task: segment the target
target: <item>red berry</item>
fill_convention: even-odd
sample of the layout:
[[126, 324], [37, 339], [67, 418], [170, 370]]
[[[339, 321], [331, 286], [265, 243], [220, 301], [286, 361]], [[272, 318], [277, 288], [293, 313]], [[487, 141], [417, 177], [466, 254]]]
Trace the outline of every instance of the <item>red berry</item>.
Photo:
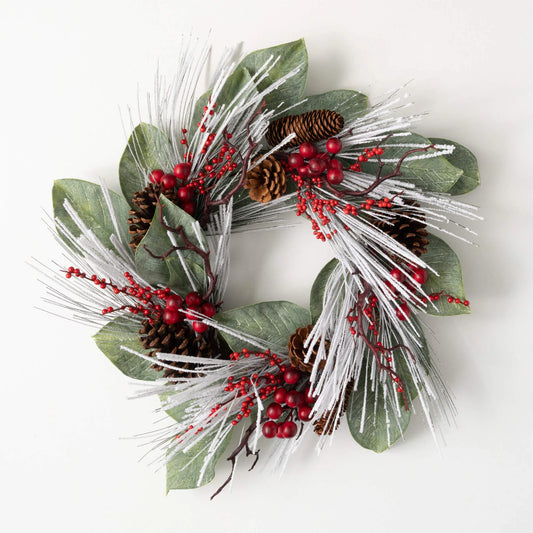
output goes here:
[[303, 158], [300, 154], [296, 153], [292, 153], [288, 158], [288, 163], [290, 167], [294, 169], [300, 167], [304, 165], [304, 160]]
[[341, 170], [333, 168], [328, 171], [327, 175], [327, 179], [330, 184], [335, 185], [342, 183], [344, 176], [342, 170]]
[[330, 138], [326, 143], [326, 149], [329, 153], [334, 154], [335, 154], [341, 151], [342, 147], [342, 142], [340, 139], [336, 138]]
[[395, 268], [390, 271], [390, 275], [399, 282], [402, 283], [405, 281], [405, 275], [399, 268]]
[[287, 421], [283, 423], [282, 428], [282, 433], [285, 438], [290, 438], [294, 437], [297, 433], [298, 429], [297, 430], [297, 426], [294, 422], [290, 421]]
[[411, 310], [410, 309], [406, 303], [402, 303], [396, 310], [396, 316], [397, 316], [399, 320], [403, 321], [409, 318], [411, 314]]
[[285, 438], [283, 434], [283, 430], [282, 429], [283, 425], [282, 424], [278, 424], [280, 425], [277, 425], [277, 437], [282, 439]]
[[175, 166], [173, 171], [175, 176], [176, 177], [182, 180], [183, 180], [187, 179], [190, 174], [191, 168], [191, 167], [190, 163], [180, 163]]
[[284, 373], [283, 377], [286, 383], [291, 385], [297, 383], [300, 377], [300, 373], [297, 369], [293, 368], [288, 368]]
[[306, 403], [311, 404], [316, 403], [317, 397], [311, 394], [310, 389], [311, 388], [307, 388], [304, 393], [304, 398]]
[[343, 170], [342, 162], [337, 159], [331, 159], [329, 162], [328, 168], [330, 169]]
[[309, 161], [309, 169], [311, 173], [315, 174], [319, 174], [323, 172], [326, 168], [326, 163], [323, 159], [317, 158], [315, 157]]
[[314, 158], [317, 154], [317, 148], [311, 143], [304, 143], [300, 145], [299, 150], [300, 155], [305, 159], [310, 159]]
[[180, 321], [180, 314], [177, 310], [169, 309], [165, 309], [164, 313], [163, 314], [163, 322], [170, 325], [174, 324]]
[[425, 283], [426, 282], [428, 278], [428, 274], [426, 270], [420, 267], [415, 267], [412, 271], [412, 277], [414, 281], [421, 285]]
[[196, 312], [199, 310], [197, 307], [190, 307], [186, 310], [185, 314], [186, 318], [190, 320], [197, 320], [197, 317], [195, 313]]
[[385, 285], [389, 290], [392, 294], [396, 294], [397, 293], [397, 289], [390, 281], [386, 280], [384, 283]]
[[280, 404], [284, 404], [286, 399], [287, 392], [285, 388], [278, 388], [275, 392], [273, 396], [274, 401]]
[[186, 296], [185, 300], [188, 307], [199, 308], [202, 303], [202, 299], [198, 292], [191, 292], [186, 295]]
[[301, 406], [298, 411], [298, 416], [301, 420], [305, 422], [310, 420], [311, 418], [311, 414], [312, 408], [308, 406]]
[[289, 390], [286, 397], [286, 402], [287, 406], [291, 407], [291, 408], [300, 406], [300, 405], [304, 400], [304, 396], [301, 392], [294, 390]]
[[160, 169], [156, 169], [151, 172], [151, 173], [149, 177], [150, 181], [155, 184], [159, 184], [164, 174], [164, 172]]
[[164, 174], [161, 179], [161, 183], [164, 189], [172, 189], [176, 186], [177, 182], [177, 180], [175, 176], [171, 174]]
[[202, 304], [200, 308], [200, 312], [210, 318], [214, 316], [216, 313], [216, 306], [211, 303], [207, 302]]
[[274, 438], [278, 433], [278, 426], [275, 422], [271, 421], [268, 421], [263, 424], [262, 428], [262, 432], [265, 437], [271, 439], [269, 438]]
[[202, 322], [195, 321], [194, 323], [193, 321], [193, 329], [198, 333], [203, 333], [207, 330], [209, 326], [206, 324]]
[[171, 295], [167, 298], [166, 303], [166, 309], [175, 310], [180, 309], [183, 305], [183, 299], [178, 295]]
[[194, 194], [192, 190], [188, 187], [180, 187], [177, 192], [178, 199], [182, 202], [190, 202], [193, 200]]
[[184, 203], [180, 203], [180, 205], [181, 209], [191, 216], [194, 214], [196, 207], [194, 203], [195, 202], [182, 202]]
[[267, 416], [271, 419], [273, 420], [277, 420], [281, 415], [283, 411], [282, 407], [279, 403], [273, 402], [268, 407], [266, 411]]
[[309, 167], [304, 165], [305, 166], [300, 166], [298, 169], [298, 174], [303, 178], [308, 177], [310, 173]]

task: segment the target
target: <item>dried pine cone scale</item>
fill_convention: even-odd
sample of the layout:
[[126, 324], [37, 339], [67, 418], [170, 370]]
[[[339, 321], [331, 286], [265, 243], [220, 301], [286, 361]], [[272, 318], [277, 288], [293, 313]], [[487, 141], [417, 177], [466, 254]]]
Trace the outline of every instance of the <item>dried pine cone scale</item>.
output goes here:
[[280, 118], [272, 122], [269, 126], [266, 135], [267, 142], [272, 146], [279, 144], [285, 138], [293, 132], [296, 136], [285, 145], [292, 147], [308, 142], [312, 143], [332, 137], [338, 134], [344, 128], [344, 118], [337, 112], [330, 110], [323, 109], [311, 111], [298, 115], [292, 115]]
[[286, 192], [287, 182], [285, 171], [281, 164], [274, 155], [270, 155], [260, 163], [254, 166], [247, 172], [245, 186], [249, 193], [250, 198], [255, 201], [261, 203], [267, 203], [280, 197]]
[[[308, 326], [299, 328], [290, 336], [288, 346], [290, 362], [295, 367], [304, 372], [311, 372], [318, 353], [319, 343], [315, 344], [312, 349], [312, 354], [309, 361], [305, 363], [305, 358], [308, 348], [303, 348], [306, 340], [313, 328], [313, 324]], [[329, 349], [330, 342], [326, 340], [325, 344], [326, 354]], [[325, 361], [321, 361], [318, 368], [323, 368]]]
[[136, 192], [132, 198], [132, 202], [135, 207], [129, 210], [130, 219], [128, 217], [129, 233], [132, 237], [129, 246], [135, 251], [148, 230], [156, 210], [157, 204], [157, 200], [160, 194], [164, 194], [164, 196], [174, 203], [178, 204], [178, 199], [174, 190], [162, 191], [159, 185], [151, 183], [141, 191]]
[[[429, 242], [427, 238], [428, 234], [422, 212], [417, 210], [415, 215], [416, 219], [413, 219], [413, 210], [410, 208], [420, 208], [419, 204], [412, 200], [407, 200], [403, 206], [396, 206], [391, 209], [395, 216], [387, 221], [372, 219], [372, 224], [404, 246], [418, 257], [426, 253]], [[394, 261], [399, 261], [398, 257], [393, 257]]]

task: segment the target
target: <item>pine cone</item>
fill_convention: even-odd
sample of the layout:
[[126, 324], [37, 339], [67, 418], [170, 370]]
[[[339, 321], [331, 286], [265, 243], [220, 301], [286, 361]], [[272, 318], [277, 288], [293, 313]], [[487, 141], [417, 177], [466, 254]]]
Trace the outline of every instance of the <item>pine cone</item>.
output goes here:
[[172, 190], [162, 192], [159, 185], [150, 183], [146, 188], [141, 191], [136, 192], [133, 197], [132, 203], [137, 207], [129, 210], [130, 219], [128, 219], [129, 229], [129, 233], [133, 236], [129, 246], [135, 251], [148, 230], [156, 209], [157, 203], [157, 199], [161, 193], [176, 205], [178, 202], [177, 194]]
[[278, 198], [284, 194], [286, 190], [286, 174], [280, 162], [276, 159], [274, 155], [270, 155], [258, 165], [248, 171], [245, 184], [245, 188], [249, 190], [249, 195], [252, 200], [262, 203], [266, 203], [270, 201]]
[[344, 126], [344, 119], [339, 113], [329, 110], [314, 110], [298, 115], [294, 115], [283, 117], [272, 122], [269, 126], [266, 135], [266, 140], [272, 146], [279, 144], [282, 140], [290, 134], [295, 132], [296, 136], [285, 145], [291, 147], [307, 142], [311, 143], [330, 138], [338, 134]]
[[[418, 220], [412, 220], [413, 212], [409, 207], [413, 207], [420, 208], [419, 204], [412, 200], [407, 200], [403, 206], [395, 206], [390, 210], [395, 213], [395, 217], [386, 222], [381, 220], [372, 219], [372, 223], [378, 228], [404, 246], [418, 257], [426, 253], [429, 242], [427, 238], [428, 234], [423, 214], [418, 210], [414, 215]], [[400, 261], [399, 257], [393, 256], [393, 258], [396, 262]]]
[[[308, 349], [304, 348], [304, 344], [312, 329], [313, 329], [313, 325], [309, 325], [298, 329], [289, 337], [288, 348], [290, 361], [293, 366], [304, 372], [311, 372], [318, 353], [319, 344], [318, 342], [313, 346], [310, 360], [306, 364], [305, 357]], [[330, 341], [326, 340], [325, 345], [326, 353], [329, 349]], [[326, 363], [323, 359], [319, 364], [319, 368], [322, 369]]]
[[[321, 435], [325, 434], [330, 435], [337, 429], [340, 424], [340, 419], [347, 409], [350, 396], [353, 390], [353, 381], [348, 384], [343, 398], [338, 400], [338, 402], [332, 410], [328, 411], [319, 419], [313, 422], [314, 429], [315, 433]], [[339, 408], [341, 409], [341, 415], [335, 423], [335, 413], [337, 413]]]
[[[214, 356], [214, 350], [212, 346], [204, 336], [196, 333], [188, 324], [183, 322], [171, 325], [166, 324], [160, 319], [155, 319], [152, 326], [147, 318], [141, 323], [141, 328], [138, 332], [140, 336], [139, 339], [144, 349], [150, 350], [148, 356], [155, 357], [158, 352], [173, 354], [187, 355], [204, 358], [208, 358]], [[191, 363], [172, 363], [168, 362], [164, 364], [172, 365], [173, 368], [164, 367], [156, 363], [152, 364], [152, 368], [158, 371], [163, 371], [164, 378], [185, 377], [194, 377], [198, 375], [189, 371], [195, 369], [195, 365]]]

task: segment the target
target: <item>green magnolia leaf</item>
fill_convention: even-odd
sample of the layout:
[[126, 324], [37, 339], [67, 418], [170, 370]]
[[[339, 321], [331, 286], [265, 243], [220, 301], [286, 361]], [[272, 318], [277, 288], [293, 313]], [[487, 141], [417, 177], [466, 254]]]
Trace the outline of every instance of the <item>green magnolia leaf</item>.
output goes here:
[[167, 487], [167, 491], [181, 489], [192, 489], [206, 484], [213, 480], [215, 473], [215, 467], [231, 440], [232, 431], [230, 431], [222, 443], [208, 462], [205, 472], [199, 484], [200, 475], [209, 446], [215, 435], [208, 435], [201, 440], [190, 450], [185, 453], [181, 452], [174, 455], [167, 464], [166, 473]]
[[282, 103], [286, 106], [294, 104], [300, 100], [306, 84], [308, 68], [308, 57], [304, 39], [295, 41], [273, 47], [255, 51], [246, 56], [238, 66], [247, 69], [252, 76], [259, 70], [270, 57], [279, 58], [276, 63], [269, 71], [267, 77], [258, 84], [258, 88], [261, 92], [271, 84], [284, 76], [297, 67], [301, 67], [299, 71], [277, 89], [265, 96], [268, 108], [273, 109]]
[[[410, 182], [427, 192], [447, 192], [453, 187], [463, 174], [463, 170], [454, 166], [442, 156], [428, 158], [405, 160], [401, 166], [401, 175], [398, 179]], [[393, 136], [381, 144], [384, 149], [383, 160], [398, 160], [409, 150], [416, 147], [422, 147], [432, 145], [431, 141], [417, 134], [411, 133], [407, 136]], [[373, 158], [366, 162], [361, 164], [362, 170], [371, 174], [376, 174], [378, 162]], [[396, 163], [388, 163], [383, 167], [382, 177], [392, 172], [396, 166]], [[429, 149], [426, 154], [434, 153], [436, 150]]]
[[132, 205], [131, 201], [135, 193], [144, 189], [146, 185], [147, 173], [157, 168], [163, 168], [173, 164], [169, 159], [172, 149], [171, 143], [164, 133], [154, 126], [146, 123], [140, 123], [133, 131], [121, 158], [119, 166], [119, 178], [122, 191], [127, 201]]
[[335, 111], [342, 115], [346, 123], [350, 122], [362, 114], [362, 113], [368, 106], [368, 97], [362, 93], [352, 90], [334, 90], [324, 93], [306, 97], [305, 101], [290, 109], [286, 114], [294, 115], [304, 113], [309, 111], [325, 109]]
[[311, 319], [313, 324], [318, 320], [323, 308], [323, 299], [326, 285], [329, 278], [338, 263], [338, 259], [333, 259], [326, 264], [319, 273], [314, 282], [311, 290], [310, 299], [310, 305]]
[[[240, 92], [251, 80], [250, 72], [245, 68], [237, 68], [227, 79], [216, 100], [218, 110], [223, 105], [230, 108], [230, 105], [234, 99]], [[195, 130], [202, 117], [204, 108], [208, 104], [212, 91], [211, 89], [200, 96], [196, 103], [190, 128], [191, 132]]]
[[[215, 319], [220, 323], [261, 339], [274, 350], [286, 348], [289, 338], [297, 328], [310, 324], [311, 316], [307, 310], [287, 301], [275, 301], [273, 302], [266, 302], [225, 311], [215, 315]], [[221, 331], [222, 336], [233, 351], [240, 351], [244, 348], [250, 348], [250, 344]]]
[[443, 156], [453, 165], [463, 171], [463, 175], [459, 179], [448, 192], [453, 195], [459, 195], [464, 194], [473, 190], [480, 184], [480, 175], [476, 157], [470, 150], [456, 142], [439, 138], [432, 138], [430, 142], [437, 144], [451, 144], [455, 146], [455, 150], [451, 154]]
[[[462, 271], [460, 262], [456, 254], [448, 244], [434, 235], [428, 235], [429, 243], [427, 247], [428, 252], [421, 258], [440, 275], [438, 276], [428, 271], [429, 276], [427, 281], [422, 287], [426, 294], [439, 293], [442, 291], [447, 295], [451, 295], [455, 298], [465, 299], [465, 295], [462, 278]], [[442, 296], [438, 301], [434, 301], [436, 308], [429, 303], [427, 307], [427, 313], [435, 315], [448, 315], [470, 314], [470, 308], [461, 304], [452, 303], [448, 303], [447, 297]]]
[[[115, 234], [123, 242], [127, 243], [130, 239], [127, 222], [129, 206], [121, 196], [109, 190], [109, 196], [117, 221], [119, 236], [114, 226], [112, 218], [100, 186], [86, 181], [73, 179], [61, 179], [54, 182], [52, 194], [54, 217], [62, 222], [75, 237], [79, 236], [81, 232], [76, 224], [67, 213], [64, 207], [65, 199], [69, 202], [84, 224], [90, 228], [105, 247], [115, 250], [110, 240], [110, 235]], [[66, 244], [71, 244], [65, 239]]]
[[[162, 256], [172, 249], [174, 245], [165, 229], [159, 221], [160, 213], [162, 208], [164, 220], [168, 226], [175, 227], [182, 226], [186, 237], [196, 246], [204, 250], [208, 249], [207, 241], [201, 229], [199, 229], [200, 240], [199, 241], [193, 228], [197, 221], [162, 195], [160, 198], [161, 206], [158, 206], [148, 232], [138, 246], [135, 257], [135, 262], [139, 275], [154, 286], [161, 285], [171, 288], [174, 292], [185, 294], [193, 290], [192, 286], [177, 253], [172, 253], [165, 259], [154, 258], [149, 252], [158, 256]], [[201, 289], [205, 283], [205, 268], [203, 259], [194, 251], [185, 250], [180, 253], [194, 281], [197, 289]], [[178, 246], [183, 245], [183, 241], [178, 235], [174, 234]]]
[[[372, 391], [371, 383], [369, 379], [365, 390], [366, 372], [361, 371], [357, 389], [351, 394], [346, 415], [349, 428], [354, 439], [363, 447], [379, 453], [383, 452], [391, 446], [402, 436], [408, 425], [411, 417], [411, 410], [407, 411], [401, 409], [398, 414], [390, 399], [384, 397], [383, 388], [379, 387], [376, 391]], [[362, 419], [364, 423], [361, 429]]]
[[153, 381], [161, 377], [160, 373], [151, 368], [152, 363], [126, 351], [121, 349], [122, 345], [141, 353], [146, 353], [139, 340], [139, 325], [120, 316], [112, 320], [97, 332], [93, 337], [98, 347], [119, 370], [127, 376], [136, 379], [148, 381]]

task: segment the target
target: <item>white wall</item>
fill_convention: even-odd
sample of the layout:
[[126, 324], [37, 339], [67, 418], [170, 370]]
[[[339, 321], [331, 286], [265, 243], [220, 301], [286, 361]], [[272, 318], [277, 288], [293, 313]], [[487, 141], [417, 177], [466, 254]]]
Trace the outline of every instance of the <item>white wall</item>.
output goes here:
[[[529, 336], [531, 320], [531, 149], [532, 143], [531, 6], [525, 2], [404, 0], [372, 2], [349, 1], [187, 2], [124, 0], [3, 2], [0, 29], [2, 62], [0, 144], [2, 152], [2, 351], [0, 465], [0, 523], [4, 531], [150, 531], [280, 531], [515, 532], [530, 531], [533, 435], [531, 428], [532, 351]], [[50, 191], [54, 178], [104, 179], [116, 185], [118, 161], [125, 141], [118, 110], [136, 103], [137, 88], [150, 89], [158, 59], [164, 69], [171, 69], [179, 32], [192, 27], [198, 34], [211, 27], [216, 49], [242, 39], [248, 51], [305, 36], [310, 55], [309, 92], [352, 87], [368, 94], [374, 103], [386, 91], [407, 82], [417, 110], [430, 112], [418, 132], [454, 139], [471, 148], [478, 156], [484, 185], [466, 198], [481, 207], [486, 222], [477, 224], [479, 249], [455, 243], [463, 263], [465, 283], [473, 312], [471, 316], [430, 320], [436, 336], [433, 346], [443, 374], [456, 396], [457, 426], [446, 430], [447, 446], [438, 451], [420, 415], [413, 421], [405, 441], [379, 456], [354, 444], [345, 426], [340, 429], [332, 447], [316, 458], [311, 447], [302, 448], [280, 480], [240, 466], [232, 489], [210, 503], [208, 498], [228, 470], [222, 465], [215, 483], [199, 490], [164, 494], [164, 473], [138, 461], [143, 452], [136, 440], [123, 439], [153, 428], [155, 402], [126, 399], [136, 390], [98, 351], [90, 339], [90, 331], [38, 312], [39, 285], [23, 262], [32, 255], [47, 259], [53, 244], [40, 222], [40, 207], [51, 210]], [[267, 263], [256, 261], [256, 235], [235, 239], [229, 305], [283, 298], [305, 305], [313, 278], [329, 256], [305, 225], [267, 236]], [[261, 283], [254, 287], [242, 278], [251, 263], [259, 268]], [[279, 276], [290, 259], [302, 270], [296, 275]]]

